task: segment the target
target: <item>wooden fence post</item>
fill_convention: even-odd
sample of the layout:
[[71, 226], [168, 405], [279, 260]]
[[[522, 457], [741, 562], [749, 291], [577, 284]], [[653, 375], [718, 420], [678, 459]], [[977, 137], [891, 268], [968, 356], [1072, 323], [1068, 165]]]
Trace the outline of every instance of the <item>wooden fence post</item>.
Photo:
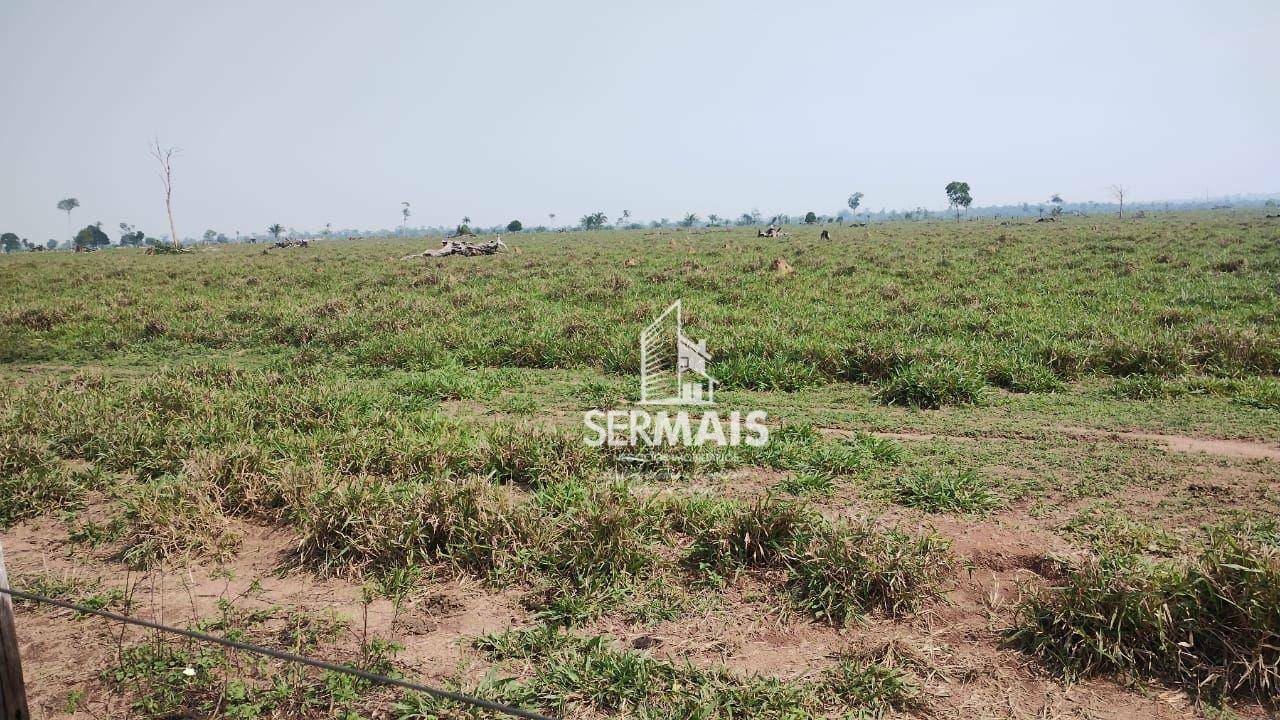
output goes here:
[[[6, 593], [0, 593], [0, 720], [30, 720], [22, 672], [11, 596]], [[5, 567], [2, 544], [0, 546], [0, 586], [6, 589], [10, 587]]]

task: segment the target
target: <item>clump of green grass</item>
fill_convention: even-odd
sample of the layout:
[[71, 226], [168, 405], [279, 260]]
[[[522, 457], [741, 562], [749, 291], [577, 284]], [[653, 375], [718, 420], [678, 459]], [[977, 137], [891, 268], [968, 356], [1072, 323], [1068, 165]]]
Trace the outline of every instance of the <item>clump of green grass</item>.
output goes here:
[[[123, 599], [123, 591], [118, 588], [99, 593], [100, 581], [93, 579], [78, 578], [68, 574], [39, 573], [12, 578], [14, 587], [21, 590], [51, 598], [66, 600], [97, 609], [115, 605]], [[38, 607], [40, 603], [19, 598], [13, 598], [16, 604]]]
[[1008, 631], [1009, 640], [1069, 678], [1116, 672], [1161, 680], [1212, 700], [1238, 694], [1273, 699], [1280, 695], [1280, 550], [1245, 537], [1226, 533], [1213, 535], [1199, 558], [1189, 563], [1147, 562], [1131, 556], [1105, 557], [1072, 571], [1060, 586], [1047, 588], [1027, 599], [1019, 608], [1016, 624]]
[[898, 668], [860, 658], [842, 657], [836, 666], [826, 671], [823, 676], [823, 686], [826, 691], [846, 705], [857, 709], [853, 717], [881, 717], [892, 710], [908, 710], [919, 706], [920, 687], [912, 677]]
[[695, 537], [689, 556], [690, 562], [721, 574], [749, 566], [758, 566], [779, 561], [795, 548], [802, 537], [813, 531], [820, 519], [814, 512], [803, 505], [767, 496], [739, 506], [719, 522], [706, 527]]
[[271, 457], [260, 448], [246, 443], [216, 449], [197, 450], [183, 465], [180, 477], [192, 487], [206, 489], [211, 499], [223, 510], [231, 515], [253, 517], [274, 521], [291, 516], [306, 496], [318, 488], [326, 473], [315, 467], [301, 467]]
[[[532, 675], [526, 682], [505, 684], [505, 697], [559, 716], [575, 716], [582, 713], [625, 713], [647, 718], [670, 717], [722, 720], [747, 717], [803, 720], [837, 715], [848, 717], [879, 717], [888, 711], [909, 708], [916, 702], [915, 683], [899, 670], [867, 661], [845, 659], [814, 681], [786, 681], [760, 676], [743, 677], [722, 669], [703, 670], [659, 660], [635, 651], [614, 649], [605, 636], [581, 637], [545, 626], [481, 636], [474, 644], [492, 660], [517, 659], [532, 665]], [[401, 718], [427, 718], [445, 708], [445, 704], [413, 696], [402, 711]]]
[[876, 399], [885, 404], [906, 406], [923, 409], [936, 409], [951, 405], [966, 405], [980, 402], [984, 397], [985, 385], [982, 377], [971, 370], [956, 363], [939, 361], [930, 363], [912, 362], [896, 369], [887, 380], [882, 383], [876, 393]]
[[55, 307], [30, 307], [10, 312], [4, 318], [4, 324], [21, 327], [38, 332], [51, 330], [67, 319], [67, 313]]
[[1181, 546], [1181, 542], [1161, 529], [1134, 519], [1113, 504], [1099, 504], [1084, 508], [1063, 527], [1067, 533], [1088, 543], [1099, 553], [1109, 555], [1140, 554], [1171, 555]]
[[912, 535], [893, 528], [881, 528], [867, 523], [854, 525], [830, 522], [802, 504], [767, 497], [742, 505], [704, 526], [694, 540], [688, 556], [689, 563], [719, 575], [753, 567], [785, 570], [788, 592], [797, 607], [823, 621], [843, 626], [873, 610], [895, 616], [914, 609], [922, 602], [938, 597], [951, 561], [947, 543], [935, 534]]
[[1265, 410], [1280, 410], [1280, 379], [1272, 378], [1261, 378], [1253, 381], [1244, 383], [1244, 387], [1235, 395], [1236, 401], [1242, 404]]
[[1280, 409], [1280, 380], [1267, 377], [1250, 377], [1232, 378], [1197, 376], [1174, 378], [1163, 378], [1157, 375], [1139, 374], [1116, 379], [1106, 393], [1115, 397], [1144, 401], [1176, 398], [1192, 395], [1210, 395], [1227, 397], [1239, 404], [1266, 410]]
[[588, 484], [571, 480], [541, 487], [531, 498], [520, 498], [514, 490], [481, 478], [439, 479], [426, 483], [388, 483], [369, 478], [326, 487], [308, 497], [298, 511], [299, 560], [324, 575], [388, 577], [391, 573], [444, 567], [491, 582], [508, 581], [533, 587], [532, 601], [543, 617], [570, 624], [590, 619], [634, 596], [633, 589], [651, 577], [660, 564], [655, 544], [667, 522], [662, 507], [634, 496], [623, 483]]
[[617, 577], [638, 575], [655, 561], [650, 545], [659, 531], [661, 517], [657, 508], [633, 495], [625, 483], [570, 483], [564, 484], [552, 492], [540, 491], [538, 500], [546, 513], [550, 535], [537, 562], [543, 570], [581, 583], [591, 576]]
[[240, 540], [230, 528], [221, 508], [211, 497], [208, 488], [196, 486], [179, 477], [165, 476], [130, 487], [121, 501], [122, 511], [118, 521], [123, 528], [124, 545], [121, 550], [121, 558], [130, 565], [144, 567], [175, 557], [200, 556], [223, 560], [231, 556]]
[[1166, 380], [1156, 375], [1144, 374], [1138, 374], [1117, 378], [1112, 385], [1109, 393], [1116, 397], [1137, 400], [1167, 399], [1176, 397], [1186, 394], [1187, 390], [1181, 383]]
[[815, 618], [840, 626], [846, 625], [873, 610], [896, 616], [915, 609], [926, 601], [939, 597], [952, 563], [947, 542], [934, 533], [912, 535], [893, 528], [881, 528], [864, 524], [855, 526], [833, 525], [821, 529], [807, 538], [807, 542], [788, 558], [788, 587], [797, 605]]
[[864, 433], [858, 433], [852, 436], [832, 439], [826, 438], [811, 425], [786, 425], [770, 434], [769, 443], [760, 448], [744, 447], [739, 449], [734, 459], [741, 464], [762, 466], [786, 470], [826, 473], [834, 475], [846, 475], [879, 466], [896, 464], [900, 458], [900, 448], [896, 443]]
[[95, 483], [96, 473], [92, 468], [74, 468], [67, 465], [40, 440], [32, 435], [0, 432], [0, 530], [17, 522], [39, 516], [49, 511], [67, 507], [78, 502], [87, 488]]
[[998, 360], [989, 366], [986, 371], [986, 379], [990, 384], [1018, 393], [1043, 393], [1060, 391], [1064, 386], [1063, 382], [1053, 370], [1047, 366], [1024, 356], [1015, 356]]
[[1133, 375], [1153, 375], [1163, 377], [1174, 377], [1189, 370], [1186, 346], [1167, 335], [1163, 335], [1119, 336], [1105, 338], [1097, 348], [1093, 363], [1115, 377], [1125, 377]]
[[1002, 500], [974, 470], [957, 471], [950, 469], [923, 469], [914, 473], [896, 478], [891, 490], [894, 501], [905, 506], [918, 508], [933, 513], [950, 512], [985, 513], [999, 506]]
[[538, 533], [538, 528], [505, 490], [479, 479], [442, 479], [427, 483], [386, 483], [370, 478], [356, 478], [351, 481], [322, 488], [306, 499], [298, 510], [298, 558], [324, 575], [359, 576], [365, 574], [382, 575], [400, 568], [411, 568], [443, 562], [483, 576], [501, 572], [514, 562], [513, 549]]
[[611, 410], [620, 406], [626, 399], [626, 391], [616, 383], [593, 380], [583, 383], [574, 389], [574, 395], [582, 404], [584, 408], [592, 409]]
[[536, 486], [584, 476], [602, 465], [603, 457], [598, 450], [585, 444], [581, 438], [549, 431], [530, 426], [502, 425], [490, 430], [478, 469], [483, 472], [490, 473], [499, 481], [528, 486]]
[[1257, 326], [1237, 326], [1225, 323], [1205, 322], [1191, 329], [1183, 338], [1184, 345], [1194, 364], [1222, 375], [1238, 375], [1273, 376], [1280, 372], [1280, 338], [1273, 331], [1259, 331]]
[[453, 400], [486, 400], [495, 396], [502, 389], [497, 377], [490, 372], [482, 372], [455, 365], [450, 365], [407, 375], [396, 383], [393, 388], [397, 392], [419, 399], [434, 402]]
[[1273, 515], [1253, 512], [1230, 512], [1225, 518], [1205, 529], [1210, 536], [1223, 533], [1244, 538], [1261, 544], [1280, 547], [1280, 520]]
[[529, 544], [522, 552], [527, 567], [541, 587], [542, 609], [539, 616], [559, 623], [574, 624], [593, 618], [633, 597], [639, 587], [661, 564], [655, 545], [664, 527], [663, 511], [657, 505], [635, 497], [624, 483], [587, 484], [569, 481], [539, 490], [536, 500], [542, 513], [538, 521], [545, 534], [538, 542]]
[[809, 470], [801, 470], [788, 475], [776, 484], [775, 488], [780, 492], [796, 496], [817, 495], [829, 495], [835, 491], [835, 477], [829, 472]]

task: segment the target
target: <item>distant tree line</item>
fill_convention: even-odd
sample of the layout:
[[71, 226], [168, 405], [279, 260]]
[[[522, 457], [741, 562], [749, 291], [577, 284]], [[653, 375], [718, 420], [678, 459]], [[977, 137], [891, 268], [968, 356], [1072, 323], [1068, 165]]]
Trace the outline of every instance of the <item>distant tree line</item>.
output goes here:
[[[1114, 202], [1070, 202], [1053, 192], [1045, 202], [1010, 205], [975, 206], [971, 188], [967, 181], [949, 181], [944, 188], [947, 205], [956, 220], [984, 218], [1079, 215], [1139, 213], [1180, 210], [1221, 209], [1236, 207], [1274, 208], [1279, 204], [1276, 195], [1235, 195], [1199, 200], [1132, 202], [1127, 186], [1116, 184], [1107, 189]], [[555, 227], [556, 212], [546, 214], [552, 224], [529, 227], [518, 219], [490, 227], [474, 227], [468, 215], [456, 226], [409, 227], [407, 223], [412, 214], [409, 201], [399, 205], [400, 226], [392, 230], [334, 229], [328, 222], [320, 232], [299, 231], [274, 222], [266, 231], [277, 242], [284, 234], [293, 239], [491, 234], [570, 229]], [[736, 219], [709, 212], [704, 219], [697, 212], [688, 212], [676, 222], [664, 217], [644, 223], [633, 221], [630, 209], [623, 209], [613, 225], [603, 210], [582, 216], [575, 227], [586, 232], [603, 229], [681, 228], [779, 225], [791, 224], [793, 215], [781, 212], [766, 218], [756, 209], [739, 214]], [[851, 192], [840, 211], [825, 213], [809, 210], [797, 215], [805, 224], [907, 220], [916, 221], [940, 218], [942, 213], [924, 207], [871, 211], [863, 207], [864, 192]], [[93, 250], [114, 245], [100, 221], [84, 226], [63, 244], [53, 238], [38, 244], [11, 232], [0, 233], [0, 251], [9, 252], [59, 249]], [[115, 246], [128, 247], [173, 243], [171, 236], [151, 237], [129, 223], [121, 222]], [[180, 243], [223, 243], [257, 242], [257, 235], [243, 236], [237, 229], [232, 236], [214, 229], [206, 229], [200, 239], [184, 238]], [[57, 201], [56, 208], [66, 214], [69, 226], [73, 212], [82, 206], [77, 198], [69, 197]]]

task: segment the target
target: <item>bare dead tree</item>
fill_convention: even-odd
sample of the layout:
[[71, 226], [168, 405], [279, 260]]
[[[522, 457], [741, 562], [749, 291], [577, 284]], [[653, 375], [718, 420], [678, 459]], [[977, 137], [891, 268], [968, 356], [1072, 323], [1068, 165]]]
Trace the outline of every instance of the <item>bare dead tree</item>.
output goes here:
[[1118, 201], [1119, 207], [1119, 215], [1120, 219], [1123, 219], [1123, 211], [1124, 199], [1128, 190], [1123, 184], [1113, 184], [1109, 189], [1113, 197]]
[[152, 154], [160, 164], [161, 168], [160, 175], [165, 189], [165, 202], [171, 233], [171, 242], [176, 246], [181, 244], [175, 228], [171, 203], [172, 193], [172, 157], [180, 152], [179, 148], [159, 146], [158, 138], [153, 140]]

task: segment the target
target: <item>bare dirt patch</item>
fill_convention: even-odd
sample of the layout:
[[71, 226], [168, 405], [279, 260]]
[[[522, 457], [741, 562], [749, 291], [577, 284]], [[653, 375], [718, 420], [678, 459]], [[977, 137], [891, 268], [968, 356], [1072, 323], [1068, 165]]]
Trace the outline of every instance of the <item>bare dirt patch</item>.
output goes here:
[[1239, 459], [1264, 459], [1280, 461], [1280, 446], [1258, 441], [1233, 439], [1201, 438], [1183, 435], [1130, 431], [1106, 431], [1076, 427], [1063, 427], [1059, 430], [1072, 435], [1087, 437], [1097, 437], [1101, 436], [1119, 440], [1131, 440], [1163, 445], [1168, 451], [1186, 453], [1203, 453]]
[[[122, 590], [129, 598], [127, 608], [116, 602], [107, 609], [183, 628], [198, 618], [217, 616], [220, 601], [246, 611], [277, 607], [300, 613], [332, 614], [347, 624], [339, 637], [320, 651], [321, 659], [350, 663], [357, 655], [361, 635], [388, 638], [405, 646], [396, 663], [410, 675], [438, 684], [457, 676], [455, 672], [469, 664], [465, 639], [530, 621], [515, 592], [496, 593], [468, 580], [425, 581], [398, 611], [387, 599], [376, 599], [365, 608], [359, 584], [337, 579], [322, 580], [307, 572], [291, 568], [291, 552], [297, 538], [286, 530], [238, 522], [235, 529], [244, 539], [234, 560], [218, 565], [196, 563], [137, 574], [112, 561], [109, 546], [90, 552], [69, 540], [65, 526], [47, 517], [13, 527], [2, 535], [10, 578], [18, 589], [37, 576], [83, 580], [100, 593]], [[126, 700], [107, 691], [98, 673], [116, 667], [119, 647], [145, 639], [147, 631], [125, 628], [94, 617], [76, 618], [72, 613], [21, 602], [16, 612], [29, 701], [36, 717], [48, 719], [82, 717], [65, 712], [71, 692], [81, 691], [90, 704], [81, 708], [102, 717], [123, 717], [129, 713]]]

